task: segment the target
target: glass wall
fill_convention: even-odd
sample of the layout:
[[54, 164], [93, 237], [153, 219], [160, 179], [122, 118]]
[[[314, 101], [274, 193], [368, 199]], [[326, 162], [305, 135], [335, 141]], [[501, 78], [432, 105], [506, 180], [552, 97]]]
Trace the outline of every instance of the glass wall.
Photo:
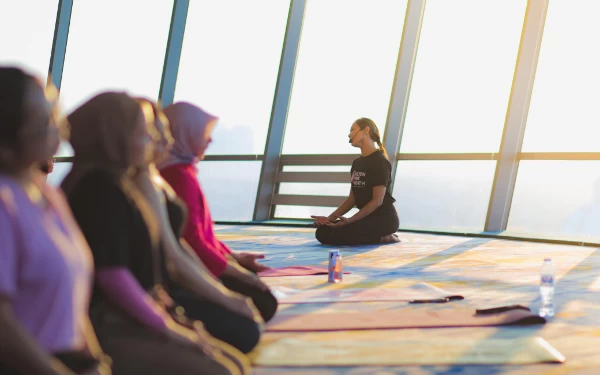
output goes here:
[[[519, 44], [536, 28], [523, 26], [531, 14], [544, 14], [546, 3], [523, 0], [488, 1], [474, 0], [449, 1], [428, 0], [423, 9], [405, 0], [307, 0], [299, 3], [289, 0], [189, 0], [181, 51], [177, 79], [173, 95], [175, 101], [190, 101], [221, 117], [208, 152], [212, 159], [198, 164], [198, 175], [216, 221], [252, 221], [262, 167], [269, 126], [283, 134], [278, 172], [287, 174], [283, 182], [273, 184], [273, 194], [299, 196], [273, 208], [273, 218], [301, 218], [332, 213], [334, 207], [321, 207], [328, 200], [313, 200], [312, 196], [324, 196], [335, 201], [347, 195], [351, 156], [360, 154], [347, 143], [350, 126], [357, 117], [371, 117], [384, 134], [387, 125], [400, 131], [398, 123], [386, 124], [393, 85], [405, 85], [395, 92], [410, 91], [406, 102], [396, 104], [405, 116], [398, 150], [387, 150], [398, 154], [393, 192], [403, 229], [472, 232], [484, 231], [493, 186], [511, 186], [513, 180], [495, 176], [498, 160], [506, 161], [506, 155], [485, 159], [480, 155], [500, 153], [508, 110], [516, 99], [519, 108], [527, 108], [522, 149], [513, 159], [516, 175], [514, 193], [503, 208], [510, 213], [506, 231], [530, 236], [600, 241], [600, 175], [599, 116], [600, 54], [595, 47], [600, 40], [599, 3], [595, 0], [549, 0], [535, 74], [528, 78], [533, 84], [532, 93], [511, 97], [511, 91], [522, 75], [514, 76], [521, 60], [518, 54], [535, 55], [532, 43]], [[63, 111], [68, 112], [100, 91], [117, 90], [158, 100], [175, 0], [149, 2], [142, 0], [73, 0], [64, 65], [60, 98]], [[49, 69], [57, 12], [69, 2], [23, 0], [0, 2], [0, 65], [18, 65], [46, 80]], [[283, 50], [298, 44], [292, 87], [277, 84]], [[69, 157], [58, 162], [48, 181], [57, 187], [71, 167]], [[406, 65], [399, 47], [417, 44], [415, 63]], [[274, 104], [287, 115], [286, 123], [270, 123]], [[275, 92], [290, 93], [289, 103], [274, 103]], [[403, 72], [395, 77], [398, 66], [412, 66], [410, 78]], [[64, 141], [57, 156], [73, 154]], [[263, 182], [277, 180], [268, 167]], [[327, 165], [332, 157], [346, 165]]]
[[139, 0], [75, 0], [73, 4], [61, 89], [61, 102], [66, 112], [71, 111], [97, 93], [107, 90], [119, 90], [126, 91], [134, 95], [147, 97], [154, 100], [158, 98], [174, 0], [153, 1]]
[[2, 0], [0, 4], [0, 50], [0, 65], [11, 65], [18, 66], [39, 77], [45, 82], [48, 74], [59, 0], [20, 0], [16, 1]]
[[395, 178], [393, 195], [396, 200], [396, 206], [400, 219], [400, 229], [443, 230], [474, 232], [483, 231], [485, 222], [496, 164], [496, 161], [399, 161]]
[[505, 120], [520, 41], [527, 0], [483, 1], [479, 0], [439, 1], [426, 2], [426, 5], [400, 151], [407, 153], [455, 153], [498, 152]]
[[244, 161], [240, 162], [224, 161], [203, 161], [198, 164], [198, 177], [204, 192], [209, 203], [213, 220], [220, 221], [251, 221], [253, 216], [254, 209], [262, 163], [259, 161]]
[[407, 0], [307, 0], [306, 8], [285, 134], [283, 149], [283, 154], [346, 154], [358, 152], [349, 145], [347, 136], [354, 120], [361, 117], [368, 117], [376, 121], [383, 135], [388, 110], [407, 4]]
[[[107, 90], [126, 91], [132, 94], [149, 98], [154, 100], [158, 98], [173, 5], [173, 0], [148, 3], [144, 0], [75, 0], [73, 4], [61, 88], [61, 106], [67, 114], [96, 94]], [[67, 143], [63, 142], [56, 156], [65, 156], [72, 155], [72, 150]]]
[[528, 118], [523, 145], [523, 152], [600, 152], [600, 112], [597, 107], [600, 102], [600, 51], [593, 47], [600, 42], [600, 23], [597, 18], [600, 13], [600, 2], [592, 0], [551, 0], [549, 4]]
[[[213, 142], [206, 153], [210, 155], [225, 155], [263, 154], [270, 119], [290, 4], [290, 0], [265, 0], [251, 1], [229, 0], [216, 1], [206, 0], [190, 1], [175, 93], [175, 101], [189, 101], [220, 117], [213, 135]], [[262, 162], [225, 161], [200, 163], [199, 176], [211, 206], [214, 220], [227, 221], [252, 221]]]
[[559, 236], [600, 241], [600, 161], [531, 161], [527, 160], [520, 163], [517, 182], [515, 189], [507, 230], [511, 232], [528, 233], [541, 238], [551, 238]]
[[[600, 51], [592, 47], [600, 42], [600, 25], [597, 21], [597, 16], [600, 11], [600, 3], [592, 0], [550, 0], [523, 144], [522, 152], [600, 152], [600, 114], [598, 110], [600, 78]], [[526, 233], [543, 238], [565, 237], [600, 242], [600, 161], [580, 160], [522, 160], [520, 164], [507, 229], [511, 232]]]
[[263, 0], [251, 1], [229, 0], [195, 0], [190, 2], [175, 94], [175, 101], [189, 101], [220, 117], [220, 121], [213, 135], [214, 143], [209, 150], [208, 154], [260, 154], [264, 152], [266, 136], [269, 124], [290, 4], [290, 0]]

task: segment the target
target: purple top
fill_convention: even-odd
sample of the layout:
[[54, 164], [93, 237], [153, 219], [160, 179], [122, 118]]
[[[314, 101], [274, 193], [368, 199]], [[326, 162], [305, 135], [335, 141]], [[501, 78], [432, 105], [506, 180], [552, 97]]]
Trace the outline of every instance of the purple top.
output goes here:
[[61, 193], [54, 190], [41, 180], [35, 181], [48, 203], [45, 208], [33, 203], [22, 187], [13, 180], [4, 176], [0, 176], [0, 298], [8, 298], [17, 319], [45, 350], [53, 353], [81, 349], [85, 346], [83, 334], [84, 323], [87, 318], [93, 273], [93, 259], [87, 243], [76, 225]]

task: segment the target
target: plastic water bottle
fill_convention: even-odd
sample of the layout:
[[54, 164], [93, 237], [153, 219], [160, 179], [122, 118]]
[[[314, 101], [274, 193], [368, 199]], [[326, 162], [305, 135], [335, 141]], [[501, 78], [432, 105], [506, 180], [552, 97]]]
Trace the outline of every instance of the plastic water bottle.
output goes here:
[[341, 282], [343, 277], [342, 262], [342, 257], [339, 250], [330, 250], [329, 253], [328, 279], [328, 282], [337, 283]]
[[554, 296], [555, 288], [555, 269], [550, 258], [545, 258], [544, 262], [541, 269], [540, 289], [541, 301], [541, 306], [538, 314], [542, 317], [550, 317], [554, 316], [555, 312]]

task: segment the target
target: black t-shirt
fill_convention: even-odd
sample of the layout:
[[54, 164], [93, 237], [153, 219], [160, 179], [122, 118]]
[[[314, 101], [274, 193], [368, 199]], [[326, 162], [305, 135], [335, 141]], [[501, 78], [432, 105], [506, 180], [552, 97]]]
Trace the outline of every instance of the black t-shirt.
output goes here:
[[[124, 192], [124, 188], [118, 180], [105, 171], [99, 169], [90, 172], [81, 178], [77, 184], [69, 193], [67, 197], [74, 215], [92, 251], [96, 270], [112, 267], [127, 267], [144, 289], [149, 290], [153, 288], [155, 284], [162, 280], [162, 276], [156, 268], [153, 256], [157, 256], [159, 264], [164, 263], [159, 251], [154, 251], [147, 225], [134, 201]], [[98, 298], [99, 294], [95, 289], [94, 297]]]
[[361, 209], [373, 199], [373, 187], [382, 185], [386, 187], [386, 191], [382, 205], [375, 210], [372, 214], [385, 214], [396, 211], [393, 205], [395, 201], [391, 194], [391, 186], [392, 182], [391, 173], [391, 164], [383, 154], [379, 150], [365, 157], [361, 156], [353, 161], [351, 170], [352, 180], [351, 178], [352, 189], [355, 199], [356, 206]]

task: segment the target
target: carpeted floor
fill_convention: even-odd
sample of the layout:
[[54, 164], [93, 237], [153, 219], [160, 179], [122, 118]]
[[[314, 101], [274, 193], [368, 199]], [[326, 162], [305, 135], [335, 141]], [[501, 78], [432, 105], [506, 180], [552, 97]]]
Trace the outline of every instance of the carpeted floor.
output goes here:
[[[332, 288], [397, 288], [423, 282], [466, 296], [465, 300], [447, 304], [409, 305], [405, 302], [332, 303], [292, 305], [283, 305], [278, 314], [299, 313], [343, 313], [347, 311], [375, 311], [389, 309], [441, 309], [461, 307], [470, 308], [515, 304], [529, 306], [536, 312], [539, 302], [539, 269], [545, 257], [551, 257], [556, 268], [558, 282], [556, 291], [557, 315], [548, 324], [530, 327], [463, 328], [453, 329], [409, 329], [393, 331], [394, 338], [442, 340], [491, 339], [522, 339], [539, 336], [545, 339], [567, 358], [562, 364], [467, 366], [386, 367], [382, 366], [344, 367], [296, 367], [290, 368], [256, 367], [253, 373], [259, 375], [294, 374], [328, 375], [399, 374], [553, 374], [600, 374], [600, 249], [594, 248], [475, 238], [399, 233], [402, 243], [380, 246], [338, 247], [343, 255], [343, 267], [351, 272], [341, 284], [333, 285], [326, 282], [326, 276], [278, 277], [264, 279], [269, 285], [299, 289]], [[265, 263], [273, 267], [300, 265], [325, 265], [330, 247], [320, 245], [314, 238], [314, 229], [260, 226], [222, 226], [217, 226], [217, 235], [234, 250], [263, 252], [267, 255]]]

